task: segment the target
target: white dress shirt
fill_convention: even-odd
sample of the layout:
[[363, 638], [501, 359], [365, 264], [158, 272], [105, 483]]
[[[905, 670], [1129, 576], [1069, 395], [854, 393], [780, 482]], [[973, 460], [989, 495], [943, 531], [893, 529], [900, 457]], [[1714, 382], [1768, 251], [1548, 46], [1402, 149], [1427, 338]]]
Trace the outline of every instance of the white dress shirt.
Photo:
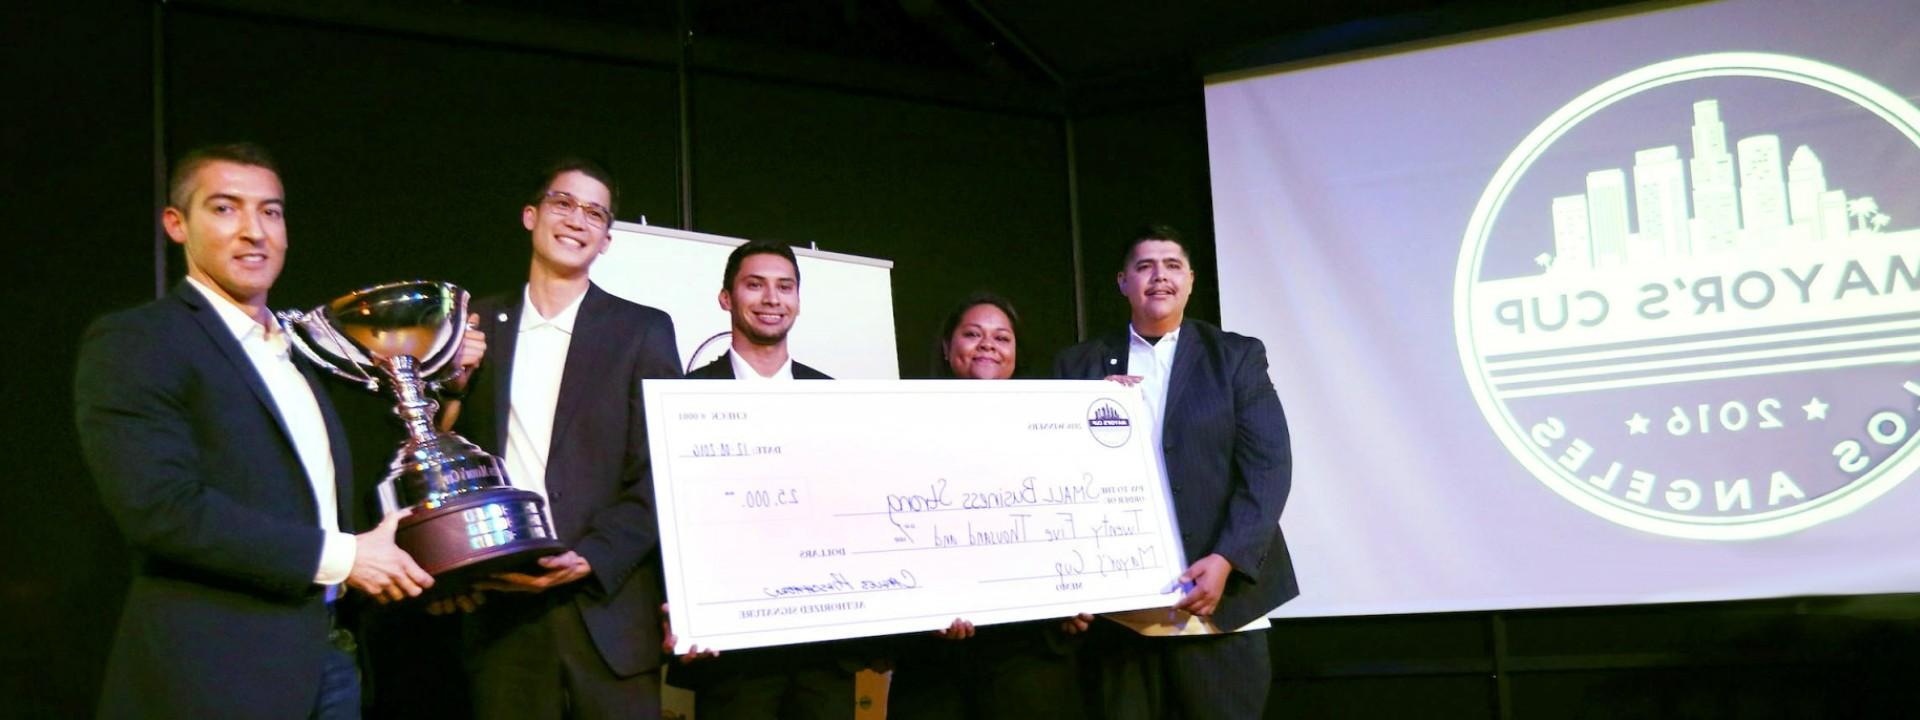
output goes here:
[[239, 343], [272, 398], [307, 475], [316, 506], [319, 526], [325, 534], [314, 583], [329, 586], [327, 600], [331, 601], [339, 590], [334, 587], [347, 579], [357, 551], [353, 535], [339, 531], [335, 473], [328, 432], [314, 392], [292, 360], [287, 339], [277, 323], [265, 327], [239, 306], [189, 276], [188, 283], [204, 296]]
[[790, 355], [772, 376], [762, 376], [737, 352], [729, 352], [728, 354], [733, 370], [735, 379], [746, 380], [793, 380], [792, 367], [793, 363]]
[[550, 318], [542, 317], [532, 300], [529, 287], [523, 294], [523, 305], [515, 343], [510, 382], [509, 418], [506, 449], [502, 459], [510, 481], [514, 487], [537, 493], [544, 499], [548, 497], [546, 472], [556, 418], [557, 403], [576, 318], [585, 293]]
[[1163, 447], [1165, 409], [1168, 385], [1180, 335], [1178, 328], [1161, 337], [1157, 343], [1149, 343], [1129, 324], [1129, 343], [1128, 374], [1141, 377], [1141, 385], [1154, 417], [1153, 428], [1153, 450], [1164, 466]]
[[[1129, 324], [1129, 344], [1127, 374], [1142, 377], [1140, 385], [1153, 415], [1153, 451], [1162, 475], [1166, 477], [1164, 445], [1166, 406], [1171, 375], [1181, 333], [1178, 327], [1151, 344]], [[1240, 628], [1222, 630], [1209, 621], [1183, 612], [1173, 612], [1163, 609], [1149, 609], [1108, 615], [1112, 619], [1144, 635], [1159, 636], [1216, 634], [1268, 628], [1271, 622], [1265, 617], [1260, 617]]]

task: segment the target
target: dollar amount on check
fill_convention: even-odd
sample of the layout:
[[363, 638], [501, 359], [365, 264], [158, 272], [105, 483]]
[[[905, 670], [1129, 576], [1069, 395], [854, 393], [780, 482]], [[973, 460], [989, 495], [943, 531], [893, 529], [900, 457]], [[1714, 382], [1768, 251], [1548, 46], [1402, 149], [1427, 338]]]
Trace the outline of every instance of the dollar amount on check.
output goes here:
[[647, 382], [645, 397], [666, 584], [680, 653], [694, 646], [721, 650], [934, 630], [962, 617], [980, 625], [1167, 606], [1178, 598], [1166, 591], [1186, 565], [1152, 446], [1151, 418], [1138, 391], [1104, 381], [803, 381], [772, 383], [677, 380]]

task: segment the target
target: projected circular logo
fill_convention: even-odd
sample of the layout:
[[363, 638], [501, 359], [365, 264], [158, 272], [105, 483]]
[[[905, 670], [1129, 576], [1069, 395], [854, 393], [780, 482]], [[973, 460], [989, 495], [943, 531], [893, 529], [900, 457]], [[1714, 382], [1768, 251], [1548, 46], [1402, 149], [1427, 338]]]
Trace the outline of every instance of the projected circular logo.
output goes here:
[[1463, 369], [1480, 409], [1505, 447], [1539, 481], [1568, 502], [1615, 523], [1654, 534], [1707, 540], [1746, 540], [1799, 531], [1855, 513], [1912, 475], [1920, 464], [1920, 234], [1920, 185], [1920, 111], [1899, 94], [1851, 71], [1801, 58], [1755, 52], [1690, 56], [1633, 70], [1589, 90], [1546, 118], [1505, 160], [1482, 195], [1464, 235], [1454, 290], [1455, 333]]

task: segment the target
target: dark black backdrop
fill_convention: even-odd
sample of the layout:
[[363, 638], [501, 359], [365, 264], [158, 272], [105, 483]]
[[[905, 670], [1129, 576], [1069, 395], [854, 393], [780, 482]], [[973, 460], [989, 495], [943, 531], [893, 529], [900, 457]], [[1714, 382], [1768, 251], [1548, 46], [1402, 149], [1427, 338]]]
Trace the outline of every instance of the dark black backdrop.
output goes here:
[[[275, 306], [309, 306], [356, 287], [406, 276], [445, 279], [482, 293], [524, 283], [529, 255], [526, 233], [518, 220], [531, 177], [557, 154], [572, 151], [602, 160], [616, 171], [622, 190], [623, 219], [645, 214], [654, 224], [678, 225], [676, 79], [672, 69], [362, 30], [175, 9], [164, 18], [165, 134], [169, 155], [200, 144], [242, 137], [262, 143], [277, 155], [288, 195], [290, 259], [272, 297]], [[176, 253], [169, 270], [181, 273]]]
[[[477, 23], [473, 32], [289, 15], [117, 0], [8, 8], [0, 57], [6, 292], [0, 433], [6, 448], [8, 571], [0, 577], [0, 716], [69, 717], [89, 712], [126, 580], [126, 556], [83, 471], [72, 429], [70, 384], [78, 334], [92, 316], [147, 300], [180, 276], [179, 252], [156, 242], [156, 160], [197, 144], [243, 138], [264, 142], [279, 156], [289, 197], [290, 263], [272, 297], [277, 307], [308, 306], [354, 286], [408, 276], [444, 278], [481, 291], [511, 288], [524, 278], [528, 251], [517, 217], [531, 172], [559, 152], [602, 157], [623, 181], [622, 219], [645, 214], [652, 223], [693, 229], [893, 259], [899, 363], [909, 377], [932, 368], [934, 333], [950, 303], [976, 288], [1004, 292], [1025, 312], [1022, 359], [1036, 369], [1081, 333], [1125, 321], [1112, 281], [1125, 231], [1145, 221], [1169, 222], [1191, 233], [1202, 278], [1191, 313], [1215, 320], [1203, 112], [1197, 78], [1175, 93], [1068, 112], [1056, 96], [1017, 83], [982, 93], [888, 72], [882, 89], [708, 63], [678, 67], [673, 43], [609, 33], [565, 24]], [[1910, 598], [1866, 598], [1299, 621], [1275, 629], [1275, 716], [1808, 716], [1904, 708], [1914, 701], [1915, 612]], [[347, 393], [361, 476], [376, 476], [388, 447], [377, 401]]]
[[[1045, 99], [973, 105], [700, 68], [687, 72], [684, 136], [680, 80], [671, 50], [567, 49], [564, 22], [523, 44], [202, 6], [111, 3], [9, 11], [4, 122], [9, 314], [16, 341], [5, 355], [5, 436], [15, 459], [6, 473], [23, 512], [8, 528], [24, 562], [3, 581], [7, 637], [0, 658], [10, 712], [68, 716], [90, 707], [126, 580], [125, 554], [80, 464], [72, 427], [70, 382], [78, 335], [92, 317], [150, 299], [183, 272], [179, 252], [155, 238], [156, 161], [202, 143], [257, 140], [276, 153], [289, 197], [289, 261], [272, 297], [275, 307], [305, 307], [364, 284], [406, 277], [440, 277], [484, 293], [523, 283], [529, 254], [517, 213], [540, 165], [565, 152], [605, 160], [621, 179], [621, 218], [681, 227], [684, 189], [699, 231], [768, 239], [893, 260], [899, 361], [904, 376], [923, 376], [935, 367], [934, 334], [951, 304], [977, 288], [1004, 292], [1027, 316], [1021, 347], [1025, 365], [1043, 372], [1054, 352], [1077, 339], [1067, 117]], [[1173, 221], [1205, 237], [1205, 162], [1196, 86], [1175, 112], [1186, 128], [1163, 139], [1126, 137], [1138, 128], [1082, 129], [1082, 138], [1108, 136], [1105, 149], [1081, 157], [1079, 173], [1131, 173], [1142, 187], [1178, 187], [1167, 203], [1136, 195], [1105, 206], [1128, 217], [1098, 224], [1109, 233], [1149, 220]], [[376, 476], [391, 446], [377, 401], [336, 392], [356, 424], [356, 466], [362, 476]], [[1118, 262], [1098, 251], [1096, 317], [1110, 323], [1125, 316], [1108, 280]], [[1207, 298], [1195, 304], [1196, 316], [1218, 314]]]

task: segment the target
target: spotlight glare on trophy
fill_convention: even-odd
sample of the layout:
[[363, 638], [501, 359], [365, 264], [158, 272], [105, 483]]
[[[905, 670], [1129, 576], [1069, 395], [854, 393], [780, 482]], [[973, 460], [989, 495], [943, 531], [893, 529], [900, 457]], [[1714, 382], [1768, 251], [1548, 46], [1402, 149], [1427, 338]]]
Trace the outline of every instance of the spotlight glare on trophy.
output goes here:
[[510, 568], [566, 549], [554, 533], [541, 495], [511, 486], [499, 460], [455, 433], [438, 431], [434, 423], [440, 404], [428, 395], [458, 371], [455, 363], [466, 328], [468, 293], [450, 283], [408, 280], [361, 289], [307, 312], [283, 311], [277, 315], [294, 347], [313, 362], [376, 393], [384, 386], [398, 402], [394, 409], [408, 435], [390, 464], [383, 486], [383, 512], [411, 506], [413, 513], [400, 521], [394, 539], [425, 571], [456, 586], [485, 574]]

